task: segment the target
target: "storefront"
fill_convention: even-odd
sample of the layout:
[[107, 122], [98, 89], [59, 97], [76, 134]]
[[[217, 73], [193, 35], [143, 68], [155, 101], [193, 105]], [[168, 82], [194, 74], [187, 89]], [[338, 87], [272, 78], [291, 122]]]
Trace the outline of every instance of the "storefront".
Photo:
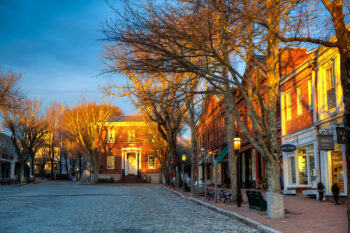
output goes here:
[[286, 136], [282, 139], [284, 144], [291, 144], [295, 146], [296, 150], [289, 152], [283, 152], [283, 169], [284, 171], [283, 176], [284, 190], [288, 190], [295, 189], [298, 193], [302, 190], [315, 188], [317, 184], [317, 154], [315, 148], [315, 130], [313, 126], [308, 129]]

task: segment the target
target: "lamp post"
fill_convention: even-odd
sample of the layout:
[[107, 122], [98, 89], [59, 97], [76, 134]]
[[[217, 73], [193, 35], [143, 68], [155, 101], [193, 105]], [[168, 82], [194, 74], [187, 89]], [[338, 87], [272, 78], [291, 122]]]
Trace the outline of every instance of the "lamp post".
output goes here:
[[237, 157], [237, 207], [241, 207], [241, 184], [240, 173], [241, 175], [240, 166], [240, 158], [239, 151], [241, 147], [241, 137], [240, 139], [237, 131], [234, 140], [234, 147], [235, 153]]
[[[196, 196], [198, 196], [199, 186], [199, 161], [198, 159], [197, 168], [197, 185]], [[203, 154], [205, 150], [203, 146], [200, 150], [201, 152], [202, 158], [203, 156]]]
[[185, 175], [184, 170], [184, 166], [186, 159], [186, 154], [183, 154], [182, 157], [182, 171], [183, 185], [183, 189], [185, 193], [185, 180], [184, 173]]

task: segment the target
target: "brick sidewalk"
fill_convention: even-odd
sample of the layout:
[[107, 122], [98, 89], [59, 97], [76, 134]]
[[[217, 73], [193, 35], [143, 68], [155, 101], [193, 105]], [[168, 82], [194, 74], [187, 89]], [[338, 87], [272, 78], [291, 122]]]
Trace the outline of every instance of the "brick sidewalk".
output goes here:
[[[255, 210], [249, 209], [247, 198], [245, 194], [245, 190], [242, 190], [244, 203], [242, 203], [242, 207], [238, 208], [235, 204], [219, 202], [216, 203], [214, 199], [209, 201], [202, 197], [197, 197], [197, 199], [223, 209], [234, 212], [240, 215], [261, 223], [279, 231], [287, 233], [303, 232], [314, 233], [343, 233], [347, 232], [347, 221], [346, 206], [345, 204], [339, 205], [335, 205], [329, 202], [321, 202], [301, 195], [293, 196], [289, 196], [285, 195], [284, 198], [285, 208], [287, 211], [285, 219], [271, 219], [267, 217], [267, 213]], [[188, 192], [183, 192], [182, 189], [178, 190], [178, 191], [187, 197], [192, 197], [192, 193]]]

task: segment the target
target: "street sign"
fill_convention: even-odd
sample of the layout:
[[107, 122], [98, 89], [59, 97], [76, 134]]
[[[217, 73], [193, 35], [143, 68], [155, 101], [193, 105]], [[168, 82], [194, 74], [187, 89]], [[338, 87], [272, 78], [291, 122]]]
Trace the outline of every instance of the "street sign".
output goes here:
[[318, 138], [319, 150], [329, 151], [330, 150], [334, 150], [334, 147], [333, 134], [321, 134], [317, 136], [319, 137]]
[[284, 144], [280, 146], [279, 149], [284, 152], [292, 152], [296, 150], [296, 146], [295, 146], [291, 144]]
[[338, 127], [336, 128], [337, 136], [337, 140], [338, 144], [346, 144], [346, 132], [344, 127]]

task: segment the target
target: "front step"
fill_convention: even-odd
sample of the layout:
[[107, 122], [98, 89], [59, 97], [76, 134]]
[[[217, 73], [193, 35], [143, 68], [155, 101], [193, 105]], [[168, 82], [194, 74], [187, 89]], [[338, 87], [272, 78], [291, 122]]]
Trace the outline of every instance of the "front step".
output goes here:
[[135, 175], [125, 175], [127, 176], [123, 176], [117, 183], [126, 183], [124, 184], [129, 183], [147, 183], [144, 181], [139, 177]]

